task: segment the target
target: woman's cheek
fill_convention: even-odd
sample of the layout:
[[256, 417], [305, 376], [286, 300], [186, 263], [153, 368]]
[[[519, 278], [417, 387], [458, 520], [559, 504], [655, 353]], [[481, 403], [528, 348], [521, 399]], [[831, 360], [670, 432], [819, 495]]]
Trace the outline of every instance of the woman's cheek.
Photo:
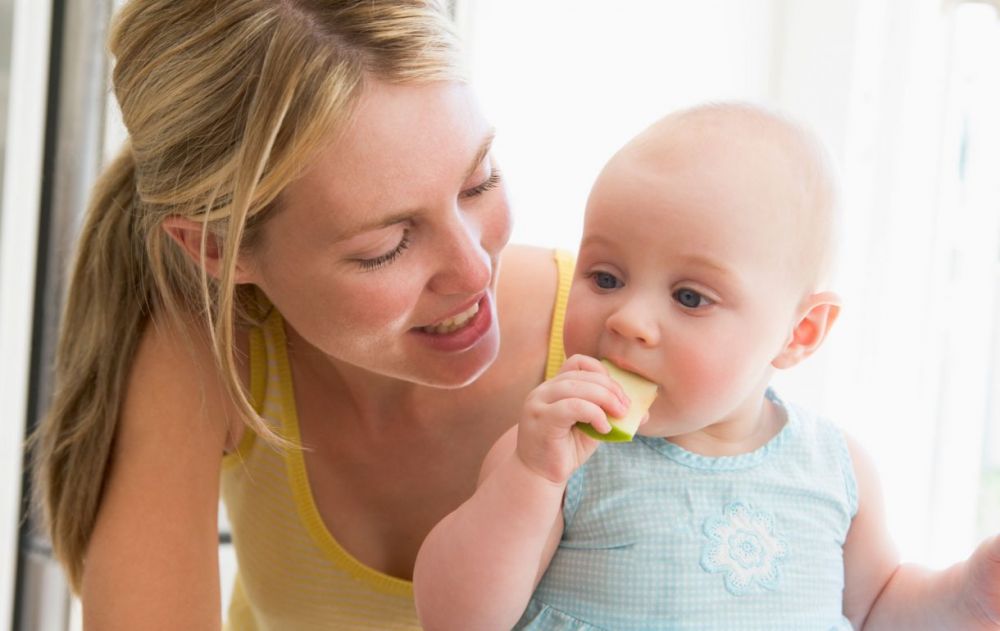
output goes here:
[[512, 217], [505, 191], [497, 196], [502, 197], [492, 211], [492, 215], [482, 238], [483, 247], [496, 259], [509, 241], [512, 231]]
[[330, 325], [339, 325], [351, 330], [379, 330], [401, 325], [412, 326], [423, 324], [409, 321], [420, 298], [420, 289], [404, 274], [398, 274], [393, 270], [384, 269], [361, 275], [360, 279], [349, 287], [344, 287], [339, 295], [329, 307], [331, 316], [338, 313], [340, 322], [330, 321]]

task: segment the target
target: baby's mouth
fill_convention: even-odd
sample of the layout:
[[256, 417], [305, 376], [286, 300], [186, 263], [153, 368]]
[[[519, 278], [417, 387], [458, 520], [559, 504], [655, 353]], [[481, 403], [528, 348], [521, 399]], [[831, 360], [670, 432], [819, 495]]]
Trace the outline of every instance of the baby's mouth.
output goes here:
[[458, 330], [467, 325], [478, 312], [480, 308], [480, 303], [476, 302], [466, 310], [437, 324], [417, 328], [421, 331], [430, 334], [447, 334]]

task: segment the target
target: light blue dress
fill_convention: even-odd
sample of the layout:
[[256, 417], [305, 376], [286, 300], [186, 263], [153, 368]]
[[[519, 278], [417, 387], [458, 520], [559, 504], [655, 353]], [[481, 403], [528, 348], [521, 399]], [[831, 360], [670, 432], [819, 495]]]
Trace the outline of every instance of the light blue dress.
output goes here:
[[843, 433], [828, 421], [782, 401], [769, 390], [768, 396], [786, 411], [787, 424], [770, 442], [750, 454], [713, 458], [697, 455], [662, 439], [638, 437], [631, 443], [605, 444], [570, 478], [564, 504], [565, 530], [556, 554], [515, 629], [548, 630], [602, 629], [624, 631], [636, 629], [754, 631], [851, 630], [851, 625], [841, 612], [844, 582], [843, 545], [857, 506], [856, 481]]

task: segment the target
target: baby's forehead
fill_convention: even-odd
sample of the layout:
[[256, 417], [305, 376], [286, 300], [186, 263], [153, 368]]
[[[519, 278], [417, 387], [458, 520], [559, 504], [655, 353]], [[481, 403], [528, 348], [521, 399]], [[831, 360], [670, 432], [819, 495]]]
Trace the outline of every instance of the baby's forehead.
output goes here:
[[737, 104], [716, 104], [696, 107], [669, 115], [651, 126], [622, 149], [608, 165], [608, 178], [634, 178], [629, 172], [645, 174], [645, 181], [655, 188], [683, 190], [699, 202], [698, 220], [710, 225], [728, 221], [747, 226], [766, 222], [768, 229], [747, 229], [745, 239], [770, 239], [771, 247], [791, 250], [804, 268], [824, 269], [832, 246], [835, 188], [826, 153], [817, 138], [805, 128], [785, 116], [755, 105]]
[[652, 160], [660, 159], [671, 160], [725, 159], [757, 161], [763, 158], [786, 161], [791, 164], [804, 164], [822, 168], [823, 156], [822, 146], [811, 132], [786, 116], [759, 106], [740, 103], [703, 105], [675, 112], [657, 121], [624, 147], [623, 153], [633, 152]]
[[631, 160], [641, 168], [644, 163], [651, 168], [662, 168], [665, 172], [703, 164], [709, 169], [726, 170], [733, 175], [744, 173], [785, 182], [790, 188], [833, 193], [832, 170], [827, 152], [815, 134], [786, 115], [755, 104], [729, 102], [705, 104], [672, 113], [656, 122], [623, 147], [618, 155]]

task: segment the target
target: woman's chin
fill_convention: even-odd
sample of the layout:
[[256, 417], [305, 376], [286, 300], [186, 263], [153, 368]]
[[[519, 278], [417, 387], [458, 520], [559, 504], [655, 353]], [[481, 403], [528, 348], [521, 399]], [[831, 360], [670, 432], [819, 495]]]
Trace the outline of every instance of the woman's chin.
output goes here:
[[414, 375], [413, 381], [427, 386], [445, 389], [460, 389], [473, 383], [486, 373], [496, 360], [499, 350], [499, 336], [497, 332], [492, 335], [482, 339], [480, 344], [475, 348], [451, 358], [446, 358], [442, 361], [428, 361], [418, 375]]

